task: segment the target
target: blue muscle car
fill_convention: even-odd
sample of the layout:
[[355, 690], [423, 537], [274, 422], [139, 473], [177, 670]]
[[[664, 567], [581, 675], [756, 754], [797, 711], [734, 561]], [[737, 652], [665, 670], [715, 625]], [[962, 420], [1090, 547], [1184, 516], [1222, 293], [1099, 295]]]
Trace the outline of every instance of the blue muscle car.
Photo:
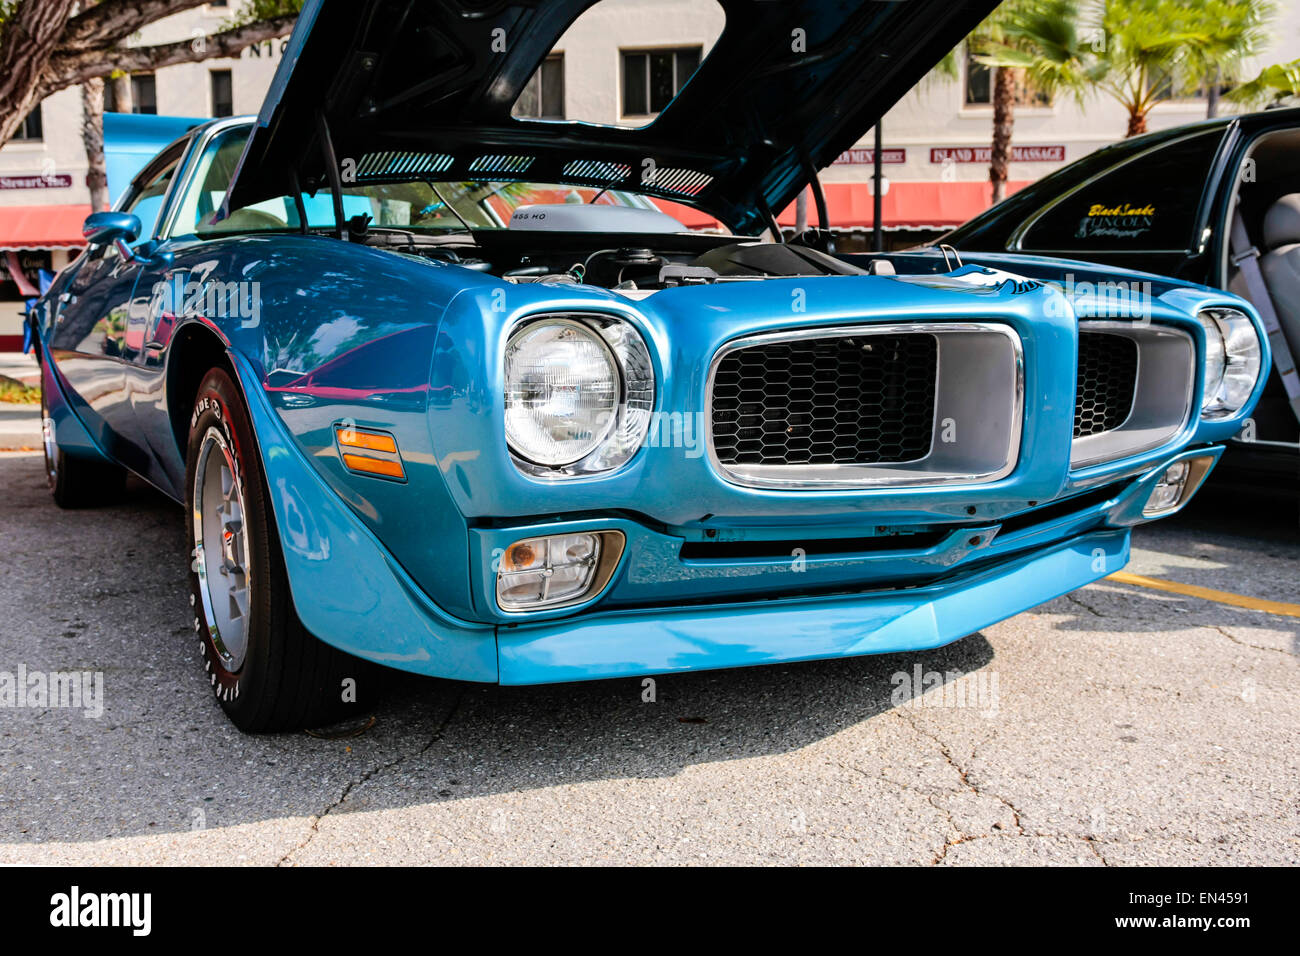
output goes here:
[[[32, 316], [44, 371], [47, 471], [56, 502], [69, 507], [108, 498], [129, 470], [186, 506], [195, 644], [221, 707], [249, 732], [323, 723], [357, 706], [357, 676], [371, 663], [452, 679], [519, 685], [931, 648], [1121, 569], [1133, 525], [1179, 510], [1196, 490], [1259, 397], [1270, 355], [1253, 307], [1226, 291], [1064, 260], [1003, 255], [995, 267], [962, 262], [959, 248], [886, 257], [836, 254], [824, 231], [783, 244], [754, 238], [836, 156], [985, 15], [993, 3], [721, 0], [729, 23], [698, 71], [654, 121], [638, 129], [515, 118], [511, 106], [557, 38], [590, 1], [308, 0], [259, 117], [207, 122], [167, 147], [137, 176], [114, 210], [86, 220], [87, 251], [59, 276]], [[717, 217], [732, 234], [690, 233], [664, 210], [690, 203]]]

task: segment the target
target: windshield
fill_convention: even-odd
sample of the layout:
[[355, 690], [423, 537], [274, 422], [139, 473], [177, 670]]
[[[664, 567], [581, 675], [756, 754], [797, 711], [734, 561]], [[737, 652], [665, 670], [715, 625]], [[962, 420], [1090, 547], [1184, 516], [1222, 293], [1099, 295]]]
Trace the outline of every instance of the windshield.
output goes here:
[[[368, 214], [374, 226], [433, 232], [505, 229], [514, 210], [522, 205], [544, 203], [594, 203], [639, 207], [675, 214], [678, 204], [623, 191], [548, 183], [486, 181], [428, 181], [384, 184], [344, 184], [342, 200], [345, 219]], [[177, 224], [179, 230], [206, 235], [299, 229], [303, 225], [293, 196], [276, 197], [234, 211], [224, 221], [214, 221], [248, 136], [247, 126], [220, 133], [205, 149], [187, 194], [181, 200]], [[328, 188], [301, 197], [309, 228], [334, 228], [335, 222], [332, 199]]]
[[[538, 183], [478, 181], [474, 182], [419, 182], [344, 188], [344, 212], [349, 218], [359, 212], [369, 212], [376, 225], [429, 230], [506, 228], [515, 209], [523, 205], [546, 203], [595, 203], [658, 209], [647, 197], [597, 188]], [[332, 225], [332, 211], [321, 224], [309, 210], [309, 225]]]

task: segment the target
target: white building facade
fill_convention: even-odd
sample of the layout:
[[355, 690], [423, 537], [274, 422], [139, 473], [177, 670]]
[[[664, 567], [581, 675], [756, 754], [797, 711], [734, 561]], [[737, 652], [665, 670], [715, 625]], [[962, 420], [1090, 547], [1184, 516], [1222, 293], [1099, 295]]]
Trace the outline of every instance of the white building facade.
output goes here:
[[[646, 123], [686, 81], [725, 27], [724, 13], [714, 0], [605, 0], [583, 14], [567, 31], [515, 107], [523, 115], [636, 125]], [[956, 80], [933, 73], [883, 117], [882, 127], [887, 185], [882, 220], [895, 245], [934, 234], [967, 219], [989, 205], [987, 150], [992, 136], [989, 76], [977, 66], [963, 65]], [[26, 135], [0, 148], [0, 254], [8, 268], [0, 276], [0, 337], [14, 334], [23, 293], [11, 272], [34, 277], [38, 268], [58, 269], [77, 253], [80, 220], [88, 210], [85, 157], [80, 134], [81, 90], [68, 88], [51, 96], [41, 105], [39, 122], [27, 124]], [[133, 80], [136, 111], [196, 117], [256, 112], [282, 55], [285, 40], [275, 40], [244, 51], [241, 56], [173, 66]], [[1029, 102], [1017, 107], [1009, 178], [1013, 190], [1124, 136], [1127, 118], [1120, 104], [1096, 94], [1081, 104], [1064, 97], [1053, 103]], [[865, 232], [871, 225], [872, 130], [821, 174], [836, 230]], [[145, 45], [191, 37], [198, 43], [229, 21], [231, 7], [215, 2], [152, 24], [138, 40]], [[1300, 0], [1284, 0], [1271, 31], [1272, 45], [1247, 71], [1300, 56]], [[1159, 102], [1147, 121], [1152, 131], [1194, 121], [1207, 115], [1204, 99]], [[793, 225], [792, 210], [780, 216], [783, 225]]]
[[[91, 210], [86, 182], [87, 161], [81, 134], [82, 98], [80, 86], [56, 92], [39, 105], [17, 136], [0, 149], [0, 352], [20, 347], [22, 315], [26, 301], [39, 287], [41, 271], [57, 272], [81, 251], [81, 223]], [[240, 56], [182, 64], [132, 77], [133, 111], [199, 118], [257, 112], [282, 55], [285, 39], [275, 39], [244, 50]], [[229, 24], [235, 3], [209, 3], [150, 25], [131, 41], [146, 46], [188, 38], [197, 45]]]

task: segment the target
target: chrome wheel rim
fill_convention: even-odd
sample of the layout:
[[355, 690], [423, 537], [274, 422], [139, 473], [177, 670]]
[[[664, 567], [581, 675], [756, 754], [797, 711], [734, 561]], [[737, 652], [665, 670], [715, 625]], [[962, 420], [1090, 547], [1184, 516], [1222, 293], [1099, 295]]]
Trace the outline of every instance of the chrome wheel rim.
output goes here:
[[192, 517], [195, 544], [193, 567], [198, 579], [199, 592], [214, 647], [227, 670], [236, 672], [242, 664], [247, 649], [248, 619], [251, 598], [249, 546], [244, 523], [245, 508], [234, 459], [224, 436], [216, 427], [209, 427], [200, 449], [194, 480]]
[[57, 460], [58, 451], [55, 436], [55, 424], [49, 413], [44, 397], [42, 395], [42, 438], [48, 486], [52, 489], [57, 485]]

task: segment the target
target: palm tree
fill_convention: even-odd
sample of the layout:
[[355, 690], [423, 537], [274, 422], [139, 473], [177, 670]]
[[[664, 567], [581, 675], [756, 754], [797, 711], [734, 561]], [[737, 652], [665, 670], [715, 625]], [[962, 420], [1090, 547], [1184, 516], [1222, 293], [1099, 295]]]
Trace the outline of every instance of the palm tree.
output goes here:
[[1254, 78], [1241, 84], [1227, 94], [1226, 98], [1231, 101], [1245, 105], [1257, 107], [1283, 101], [1300, 96], [1300, 58], [1287, 63], [1275, 64], [1265, 68]]
[[1081, 99], [1087, 87], [1085, 40], [1078, 29], [1079, 0], [1006, 0], [964, 40], [963, 47], [949, 52], [936, 67], [935, 72], [950, 79], [959, 78], [964, 54], [993, 70], [993, 136], [991, 150], [990, 175], [995, 203], [1004, 199], [1016, 106], [1024, 89], [1049, 99], [1066, 90]]
[[1099, 89], [1122, 104], [1128, 115], [1126, 137], [1145, 134], [1150, 111], [1160, 99], [1172, 94], [1195, 91], [1209, 81], [1217, 84], [1240, 69], [1242, 61], [1258, 52], [1265, 39], [1265, 28], [1275, 9], [1269, 0], [1208, 0], [1202, 3], [1179, 0], [1098, 0], [1092, 5], [1104, 46], [1090, 65], [1088, 75]]
[[82, 124], [82, 135], [88, 163], [86, 182], [90, 195], [92, 213], [108, 210], [111, 199], [108, 193], [106, 161], [104, 150], [103, 121], [104, 79], [96, 77], [86, 80], [81, 86], [83, 111]]
[[1086, 64], [1088, 55], [1085, 39], [1079, 31], [1079, 0], [1007, 0], [966, 41], [977, 61], [994, 69], [993, 113], [994, 117], [990, 169], [994, 204], [1004, 198], [1014, 119], [1014, 110], [1022, 86], [1050, 101], [1062, 92], [1070, 92], [1081, 101], [1087, 86]]
[[1269, 43], [1267, 28], [1276, 12], [1276, 5], [1270, 0], [1209, 0], [1197, 6], [1196, 14], [1208, 40], [1191, 45], [1187, 51], [1184, 71], [1192, 86], [1203, 85], [1206, 91], [1207, 118], [1213, 118], [1217, 113], [1220, 87], [1241, 81], [1245, 61], [1260, 52]]
[[[1020, 79], [1014, 67], [1003, 67], [993, 63], [993, 92], [992, 96], [993, 118], [993, 131], [990, 170], [994, 205], [1004, 199], [1015, 105], [1019, 91]], [[964, 40], [964, 54], [977, 60], [992, 48], [1006, 42], [1006, 26], [1020, 7], [1029, 5], [1033, 0], [1006, 0]], [[939, 72], [955, 78], [960, 75], [963, 51], [953, 50], [938, 65]]]

